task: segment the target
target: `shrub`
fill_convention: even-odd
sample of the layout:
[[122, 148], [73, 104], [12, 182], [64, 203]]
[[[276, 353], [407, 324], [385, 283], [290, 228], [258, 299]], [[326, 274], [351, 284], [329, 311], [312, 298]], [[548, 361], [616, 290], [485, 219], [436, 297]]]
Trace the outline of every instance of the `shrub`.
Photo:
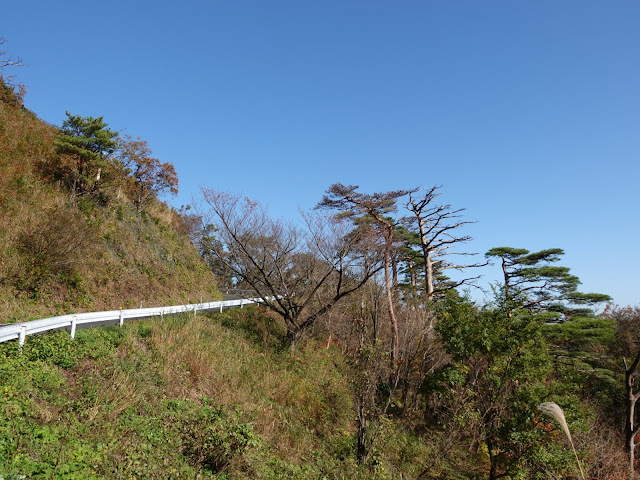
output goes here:
[[224, 472], [232, 461], [243, 454], [248, 448], [259, 445], [258, 438], [250, 424], [239, 422], [235, 414], [228, 411], [225, 407], [209, 405], [205, 398], [205, 405], [199, 408], [194, 408], [187, 412], [182, 421], [180, 428], [183, 444], [183, 452], [190, 460], [196, 469], [205, 469], [213, 473]]

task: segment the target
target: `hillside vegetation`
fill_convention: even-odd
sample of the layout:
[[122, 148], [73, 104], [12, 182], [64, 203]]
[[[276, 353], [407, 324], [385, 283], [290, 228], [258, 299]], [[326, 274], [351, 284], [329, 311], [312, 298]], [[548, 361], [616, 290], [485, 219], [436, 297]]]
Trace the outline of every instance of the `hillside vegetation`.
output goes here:
[[79, 331], [75, 342], [65, 332], [30, 338], [21, 356], [16, 355], [16, 343], [0, 345], [0, 382], [3, 386], [0, 407], [5, 414], [0, 427], [0, 475], [22, 475], [36, 479], [97, 479], [170, 478], [341, 479], [400, 478], [400, 473], [417, 475], [419, 466], [430, 458], [428, 445], [392, 422], [380, 426], [386, 447], [371, 464], [359, 468], [356, 464], [352, 397], [349, 385], [349, 367], [335, 348], [321, 348], [313, 341], [301, 347], [294, 359], [281, 344], [282, 326], [257, 308], [194, 317], [188, 316], [128, 323], [123, 329], [108, 327]]
[[56, 146], [59, 129], [43, 122], [17, 102], [6, 101], [11, 91], [4, 91], [0, 103], [0, 312], [0, 322], [11, 322], [70, 312], [122, 308], [219, 299], [215, 278], [187, 237], [188, 219], [165, 205], [154, 196], [146, 195], [144, 204], [136, 203], [135, 182], [122, 170], [103, 168], [101, 188], [82, 195], [69, 189], [69, 155], [62, 154]]
[[[177, 191], [178, 181], [174, 166], [154, 158], [146, 141], [117, 135], [103, 119], [68, 114], [60, 129], [46, 124], [22, 107], [15, 89], [0, 88], [0, 305], [3, 323], [62, 313], [219, 299], [216, 285], [246, 289], [263, 298], [261, 307], [217, 314], [158, 319], [78, 332], [75, 341], [64, 331], [29, 338], [22, 352], [15, 341], [0, 346], [0, 478], [85, 479], [189, 478], [324, 479], [501, 479], [634, 478], [638, 432], [640, 308], [609, 306], [599, 316], [591, 308], [611, 300], [607, 294], [579, 291], [580, 281], [562, 262], [563, 249], [555, 247], [537, 251], [507, 246], [492, 247], [481, 261], [466, 262], [469, 221], [462, 218], [463, 209], [439, 202], [439, 186], [367, 193], [355, 185], [332, 184], [312, 212], [298, 224], [272, 218], [258, 202], [233, 194], [203, 188], [202, 218], [168, 208], [158, 197]], [[481, 268], [501, 268], [504, 280], [493, 285], [493, 298], [481, 304], [461, 289], [475, 284]]]

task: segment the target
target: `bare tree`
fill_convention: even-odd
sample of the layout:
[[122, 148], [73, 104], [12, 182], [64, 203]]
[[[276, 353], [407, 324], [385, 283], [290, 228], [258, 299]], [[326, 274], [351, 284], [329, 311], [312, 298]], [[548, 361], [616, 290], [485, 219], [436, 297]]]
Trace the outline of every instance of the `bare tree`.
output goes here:
[[449, 205], [435, 204], [435, 200], [439, 193], [440, 186], [435, 186], [427, 190], [421, 198], [414, 198], [414, 192], [409, 192], [409, 201], [404, 205], [413, 215], [402, 220], [408, 229], [417, 229], [419, 245], [421, 250], [420, 259], [423, 265], [425, 275], [424, 284], [424, 292], [427, 302], [432, 302], [435, 296], [444, 292], [461, 286], [470, 284], [481, 276], [470, 277], [457, 281], [441, 282], [436, 286], [436, 274], [452, 269], [460, 271], [470, 268], [486, 266], [488, 262], [481, 263], [461, 264], [452, 261], [450, 257], [476, 255], [473, 253], [450, 250], [473, 239], [468, 235], [458, 235], [457, 231], [463, 226], [475, 222], [460, 220], [461, 214], [465, 209], [454, 209]]
[[[629, 307], [621, 308], [616, 306], [606, 308], [602, 315], [616, 321], [616, 341], [615, 348], [618, 354], [622, 356], [625, 376], [626, 407], [625, 424], [625, 445], [629, 460], [630, 478], [635, 478], [635, 455], [638, 444], [635, 439], [640, 431], [640, 423], [637, 412], [637, 403], [640, 398], [640, 390], [638, 383], [640, 376], [640, 307]], [[628, 357], [633, 359], [630, 364], [626, 361]]]
[[382, 268], [378, 255], [369, 246], [365, 232], [356, 231], [348, 222], [330, 217], [305, 216], [304, 228], [270, 218], [264, 208], [249, 199], [208, 189], [202, 189], [206, 210], [201, 212], [205, 224], [213, 224], [218, 241], [210, 244], [212, 251], [231, 273], [257, 294], [269, 308], [281, 316], [286, 326], [286, 340], [292, 349], [300, 336], [340, 300], [361, 287]]
[[[10, 66], [17, 66], [21, 67], [25, 65], [20, 57], [13, 57], [7, 56], [7, 52], [3, 50], [0, 50], [0, 69]], [[0, 49], [6, 43], [6, 39], [0, 36]]]
[[[0, 37], [0, 87], [3, 87], [13, 93], [18, 102], [21, 104], [27, 89], [23, 84], [16, 82], [15, 75], [8, 75], [4, 73], [5, 68], [10, 67], [23, 67], [27, 65], [23, 62], [21, 58], [9, 56], [2, 46], [6, 44], [6, 40], [2, 37]], [[0, 95], [0, 99], [5, 99], [5, 95]]]

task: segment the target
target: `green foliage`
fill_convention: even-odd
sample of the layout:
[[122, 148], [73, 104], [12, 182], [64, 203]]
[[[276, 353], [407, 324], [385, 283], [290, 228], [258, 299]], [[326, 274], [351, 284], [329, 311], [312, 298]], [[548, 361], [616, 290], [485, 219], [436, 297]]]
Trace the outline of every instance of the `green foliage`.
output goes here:
[[584, 397], [600, 406], [605, 411], [617, 416], [621, 414], [620, 398], [624, 395], [624, 381], [621, 359], [615, 355], [616, 323], [613, 319], [590, 317], [576, 317], [562, 323], [545, 325], [544, 334], [553, 350], [555, 378], [565, 387], [564, 391], [581, 391]]
[[588, 315], [592, 313], [589, 308], [581, 307], [583, 305], [591, 305], [611, 300], [608, 295], [596, 293], [584, 293], [576, 291], [581, 281], [577, 277], [569, 273], [569, 268], [549, 265], [560, 260], [560, 256], [565, 253], [562, 249], [554, 248], [531, 253], [527, 250], [508, 247], [497, 247], [488, 251], [485, 255], [489, 258], [496, 257], [501, 259], [504, 281], [503, 290], [498, 297], [499, 304], [508, 313], [521, 309], [538, 312], [546, 312], [550, 318], [562, 319], [578, 315]]
[[211, 405], [211, 401], [203, 398], [203, 406], [199, 408], [192, 408], [180, 415], [177, 419], [180, 423], [178, 428], [182, 439], [183, 453], [197, 469], [205, 469], [213, 473], [221, 473], [226, 471], [234, 458], [242, 455], [248, 448], [257, 446], [260, 438], [255, 434], [251, 425], [239, 422], [236, 415], [222, 406]]
[[64, 122], [59, 135], [55, 142], [56, 152], [67, 161], [60, 164], [60, 168], [57, 174], [75, 192], [81, 194], [97, 190], [102, 171], [107, 167], [106, 156], [114, 152], [117, 147], [117, 132], [107, 129], [108, 125], [104, 122], [103, 117], [94, 118], [77, 116], [66, 112], [67, 118]]
[[[508, 475], [512, 478], [528, 478], [539, 466], [537, 457], [550, 441], [538, 419], [537, 405], [546, 399], [550, 393], [547, 381], [551, 374], [552, 364], [542, 332], [545, 318], [522, 311], [517, 315], [507, 315], [501, 310], [479, 309], [469, 301], [451, 296], [443, 306], [442, 319], [436, 327], [453, 362], [427, 376], [422, 386], [424, 393], [438, 396], [441, 407], [438, 416], [444, 419], [449, 417], [472, 438], [487, 449], [487, 460], [491, 467], [492, 475]], [[556, 463], [566, 469], [565, 461], [556, 459], [550, 464]], [[553, 450], [544, 450], [546, 456]]]
[[55, 331], [45, 335], [37, 335], [30, 338], [23, 348], [23, 355], [30, 360], [47, 360], [58, 366], [67, 369], [75, 366], [79, 358], [100, 358], [109, 354], [122, 342], [123, 334], [117, 327], [103, 327], [105, 328], [88, 331], [82, 330], [77, 332], [75, 340], [71, 339], [67, 331]]

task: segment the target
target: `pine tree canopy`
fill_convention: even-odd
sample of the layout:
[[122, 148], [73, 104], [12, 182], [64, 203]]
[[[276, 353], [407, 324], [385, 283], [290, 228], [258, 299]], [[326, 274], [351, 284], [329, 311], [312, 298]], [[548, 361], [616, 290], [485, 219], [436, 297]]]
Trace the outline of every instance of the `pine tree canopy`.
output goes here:
[[557, 262], [564, 253], [563, 249], [557, 248], [547, 249], [532, 253], [528, 250], [508, 247], [498, 247], [490, 250], [484, 255], [488, 257], [497, 257], [501, 259], [504, 276], [503, 300], [508, 311], [522, 309], [531, 311], [557, 313], [556, 318], [563, 318], [578, 315], [587, 315], [593, 313], [587, 308], [576, 308], [573, 304], [590, 305], [610, 300], [608, 295], [596, 293], [583, 293], [577, 291], [580, 281], [577, 276], [570, 274], [570, 268], [549, 264]]

